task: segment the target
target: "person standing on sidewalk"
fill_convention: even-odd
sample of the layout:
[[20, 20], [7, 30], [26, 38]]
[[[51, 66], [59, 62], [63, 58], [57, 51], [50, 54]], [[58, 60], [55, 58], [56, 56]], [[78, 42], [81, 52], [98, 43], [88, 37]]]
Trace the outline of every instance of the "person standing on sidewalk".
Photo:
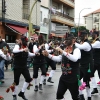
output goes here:
[[5, 82], [1, 79], [4, 79], [4, 67], [3, 67], [5, 60], [10, 60], [11, 58], [9, 52], [8, 54], [8, 50], [6, 46], [5, 46], [1, 49], [0, 50], [0, 82], [3, 83]]

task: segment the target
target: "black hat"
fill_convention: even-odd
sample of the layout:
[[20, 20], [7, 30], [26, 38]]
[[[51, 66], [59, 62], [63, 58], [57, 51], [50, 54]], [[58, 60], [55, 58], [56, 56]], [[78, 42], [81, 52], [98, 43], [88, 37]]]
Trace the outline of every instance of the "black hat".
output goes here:
[[28, 42], [28, 40], [26, 36], [21, 36], [21, 40], [24, 41]]
[[93, 34], [97, 34], [95, 35], [99, 36], [99, 32], [98, 31], [94, 31]]
[[66, 39], [74, 39], [74, 35], [70, 33], [66, 33]]
[[80, 33], [80, 37], [82, 35], [86, 35], [89, 34], [85, 31], [81, 31]]

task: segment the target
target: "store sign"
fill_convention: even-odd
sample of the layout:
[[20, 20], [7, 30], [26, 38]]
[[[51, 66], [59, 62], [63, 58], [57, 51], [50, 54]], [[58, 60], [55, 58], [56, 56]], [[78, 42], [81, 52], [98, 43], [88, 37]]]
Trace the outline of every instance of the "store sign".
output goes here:
[[56, 33], [62, 34], [60, 33], [65, 34], [67, 31], [68, 33], [68, 26], [56, 26]]
[[48, 34], [48, 27], [46, 26], [41, 26], [40, 29], [40, 33]]

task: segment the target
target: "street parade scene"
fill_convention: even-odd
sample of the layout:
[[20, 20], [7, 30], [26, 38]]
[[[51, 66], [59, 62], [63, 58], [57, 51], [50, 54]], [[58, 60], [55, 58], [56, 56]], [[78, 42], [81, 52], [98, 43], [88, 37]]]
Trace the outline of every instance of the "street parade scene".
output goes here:
[[[100, 9], [98, 5], [94, 10], [91, 8], [95, 6], [88, 7], [90, 2], [89, 0], [74, 0], [0, 0], [0, 100], [100, 100]], [[91, 6], [95, 2], [99, 5], [100, 1], [98, 0], [91, 1]], [[86, 12], [82, 16], [81, 13], [85, 10]], [[81, 22], [83, 17], [84, 24]], [[85, 8], [86, 1], [87, 1], [87, 5]], [[83, 4], [83, 7], [78, 5]], [[90, 12], [89, 9], [92, 9]]]

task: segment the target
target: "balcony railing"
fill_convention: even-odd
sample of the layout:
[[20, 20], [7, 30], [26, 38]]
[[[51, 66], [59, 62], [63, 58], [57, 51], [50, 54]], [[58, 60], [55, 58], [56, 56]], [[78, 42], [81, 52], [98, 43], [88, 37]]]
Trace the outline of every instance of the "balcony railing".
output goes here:
[[74, 21], [74, 18], [69, 16], [69, 15], [61, 13], [61, 12], [56, 11], [54, 14], [52, 11], [52, 15], [57, 15], [68, 19]]

